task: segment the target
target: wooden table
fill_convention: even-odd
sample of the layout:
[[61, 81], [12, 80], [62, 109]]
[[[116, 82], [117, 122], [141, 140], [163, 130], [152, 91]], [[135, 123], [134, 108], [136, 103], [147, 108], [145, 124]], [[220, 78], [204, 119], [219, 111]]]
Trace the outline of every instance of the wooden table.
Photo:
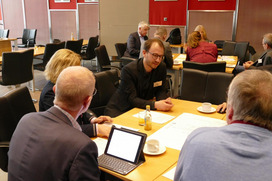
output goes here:
[[11, 41], [14, 41], [14, 44], [15, 50], [18, 50], [17, 39], [18, 38], [0, 38], [0, 56], [2, 56], [2, 53], [5, 52], [11, 52], [12, 50]]
[[[173, 65], [172, 70], [174, 70], [174, 85], [173, 89], [174, 93], [173, 94], [174, 96], [178, 96], [179, 95], [178, 91], [178, 87], [180, 83], [180, 81], [179, 77], [181, 77], [181, 70], [183, 69], [183, 65], [182, 62], [179, 64]], [[218, 59], [216, 60], [220, 61], [224, 60], [224, 57], [226, 60], [229, 59], [233, 59], [236, 61], [226, 61], [227, 62], [226, 72], [228, 73], [232, 73], [232, 72], [234, 68], [235, 67], [230, 67], [228, 66], [235, 65], [236, 65], [238, 60], [238, 58], [237, 56], [218, 56]], [[173, 60], [174, 60], [181, 54], [175, 54], [174, 52], [173, 56]], [[223, 57], [223, 59], [221, 58]]]
[[[123, 180], [155, 180], [161, 178], [163, 173], [164, 173], [169, 169], [173, 167], [177, 162], [179, 155], [180, 151], [175, 149], [170, 148], [166, 148], [166, 152], [160, 155], [154, 156], [145, 155], [146, 162], [141, 165], [127, 175], [122, 175], [111, 171], [104, 168], [99, 168], [102, 170], [119, 178]], [[209, 117], [220, 119], [224, 119], [225, 115], [217, 113], [207, 114], [202, 113], [197, 111], [197, 107], [201, 106], [202, 103], [181, 100], [175, 99], [171, 99], [175, 106], [168, 112], [161, 112], [176, 117], [183, 113], [190, 113], [199, 115]], [[162, 124], [152, 123], [152, 131], [145, 131], [143, 126], [138, 126], [138, 118], [132, 116], [143, 110], [138, 108], [135, 108], [115, 118], [114, 119], [114, 123], [121, 125], [139, 129], [139, 131], [145, 133], [149, 136], [157, 131], [164, 126], [170, 122]], [[216, 108], [218, 106], [212, 105]]]

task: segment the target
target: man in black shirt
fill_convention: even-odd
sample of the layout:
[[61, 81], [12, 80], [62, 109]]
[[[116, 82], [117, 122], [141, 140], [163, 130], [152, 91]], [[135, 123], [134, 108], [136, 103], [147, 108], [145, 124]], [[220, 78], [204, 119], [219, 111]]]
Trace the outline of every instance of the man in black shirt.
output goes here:
[[156, 39], [150, 39], [145, 42], [143, 53], [144, 58], [134, 61], [127, 65], [122, 69], [121, 78], [121, 82], [119, 87], [109, 102], [105, 111], [105, 114], [110, 116], [115, 117], [135, 107], [141, 108], [145, 109], [146, 105], [150, 105], [151, 109], [155, 110], [168, 111], [173, 107], [171, 100], [171, 98], [167, 98], [166, 67], [165, 63], [162, 62], [164, 58], [164, 45], [160, 40]]

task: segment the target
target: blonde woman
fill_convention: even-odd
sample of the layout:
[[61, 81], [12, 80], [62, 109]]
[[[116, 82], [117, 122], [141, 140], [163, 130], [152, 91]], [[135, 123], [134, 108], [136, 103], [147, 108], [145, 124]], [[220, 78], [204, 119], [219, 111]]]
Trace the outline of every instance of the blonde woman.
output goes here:
[[209, 43], [201, 38], [201, 35], [199, 31], [195, 31], [188, 36], [187, 47], [188, 45], [186, 53], [187, 54], [186, 61], [200, 62], [201, 63], [216, 62], [217, 60], [218, 53], [217, 51], [217, 47], [215, 44], [211, 43]]
[[[60, 73], [66, 68], [72, 66], [80, 66], [81, 57], [77, 54], [70, 50], [66, 49], [60, 49], [53, 55], [47, 64], [45, 70], [45, 76], [48, 81], [44, 88], [43, 88], [42, 92], [40, 96], [39, 107], [39, 111], [45, 111], [54, 105], [55, 94], [53, 88]], [[110, 131], [110, 127], [102, 124], [96, 124], [94, 123], [112, 122], [111, 118], [107, 116], [101, 116], [97, 118], [88, 113], [84, 113], [78, 117], [77, 121], [79, 124], [83, 132], [90, 137], [101, 136], [108, 136]]]
[[209, 42], [209, 40], [208, 40], [206, 31], [203, 25], [197, 25], [194, 31], [198, 31], [201, 35], [201, 39], [202, 41], [206, 41]]

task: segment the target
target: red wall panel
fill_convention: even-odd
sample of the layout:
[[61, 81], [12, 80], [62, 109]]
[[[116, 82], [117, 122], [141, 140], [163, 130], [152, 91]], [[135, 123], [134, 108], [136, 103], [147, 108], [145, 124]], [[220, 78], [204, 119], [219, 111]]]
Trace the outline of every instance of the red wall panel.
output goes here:
[[[186, 8], [187, 0], [169, 1], [158, 1], [150, 0], [149, 3], [149, 20], [150, 24], [157, 25], [186, 25]], [[167, 19], [167, 21], [164, 21], [164, 17], [168, 18]]]
[[189, 0], [189, 4], [188, 9], [191, 10], [235, 10], [236, 4], [236, 0], [232, 0], [218, 1], [203, 1], [193, 0]]
[[60, 3], [55, 3], [55, 1], [53, 0], [49, 0], [49, 9], [76, 9], [76, 6], [77, 0], [70, 0], [70, 3], [62, 3], [64, 2]]

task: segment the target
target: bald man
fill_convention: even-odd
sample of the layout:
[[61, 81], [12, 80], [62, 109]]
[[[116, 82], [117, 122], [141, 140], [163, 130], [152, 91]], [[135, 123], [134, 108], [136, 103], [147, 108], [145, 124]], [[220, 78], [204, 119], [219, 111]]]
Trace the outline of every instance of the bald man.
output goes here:
[[54, 106], [44, 112], [31, 113], [24, 116], [20, 121], [12, 137], [10, 144], [9, 152], [8, 179], [12, 181], [15, 180], [37, 180], [41, 181], [46, 180], [100, 180], [100, 172], [97, 160], [98, 153], [96, 144], [86, 135], [82, 132], [81, 128], [76, 119], [88, 109], [94, 93], [95, 81], [94, 75], [86, 68], [78, 66], [65, 68], [59, 76], [53, 89], [55, 94]]

